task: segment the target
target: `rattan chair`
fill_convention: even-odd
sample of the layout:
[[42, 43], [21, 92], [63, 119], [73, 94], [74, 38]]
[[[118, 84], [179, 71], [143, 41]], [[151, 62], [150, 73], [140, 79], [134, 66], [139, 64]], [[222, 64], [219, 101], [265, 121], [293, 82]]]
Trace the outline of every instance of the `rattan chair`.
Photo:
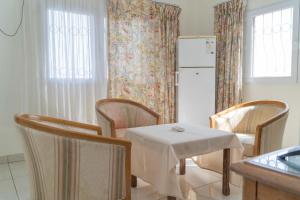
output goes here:
[[[251, 157], [281, 149], [284, 132], [289, 111], [288, 105], [284, 102], [271, 100], [262, 100], [260, 101], [256, 101], [239, 104], [214, 115], [210, 117], [210, 124], [211, 128], [222, 130], [235, 133], [237, 135], [244, 147], [243, 154], [241, 151], [233, 149], [232, 153], [231, 162], [235, 162], [245, 158]], [[216, 152], [210, 154], [195, 158], [194, 159], [201, 167], [213, 170], [222, 173], [222, 152]]]
[[50, 117], [35, 115], [24, 114], [15, 116], [15, 120], [19, 127], [23, 137], [26, 161], [31, 181], [31, 200], [64, 200], [68, 199], [87, 200], [95, 200], [118, 199], [131, 200], [131, 187], [130, 189], [131, 175], [130, 170], [131, 143], [128, 141], [105, 137], [101, 136], [101, 128], [97, 126], [85, 124]]
[[[126, 128], [130, 128], [146, 126], [155, 125], [159, 124], [160, 120], [160, 115], [143, 105], [139, 103], [130, 100], [124, 99], [120, 99], [112, 98], [110, 99], [103, 99], [96, 102], [96, 111], [98, 122], [102, 129], [102, 133], [107, 136], [122, 138], [124, 137], [124, 133], [126, 130]], [[131, 178], [132, 179], [131, 186], [133, 187], [137, 187], [137, 177], [133, 175]]]
[[98, 122], [98, 124], [102, 127], [102, 131], [104, 135], [108, 136], [117, 137], [124, 137], [123, 133], [126, 128], [130, 128], [137, 127], [154, 125], [159, 124], [160, 116], [155, 112], [143, 105], [133, 101], [125, 99], [104, 99], [96, 102], [96, 111]]

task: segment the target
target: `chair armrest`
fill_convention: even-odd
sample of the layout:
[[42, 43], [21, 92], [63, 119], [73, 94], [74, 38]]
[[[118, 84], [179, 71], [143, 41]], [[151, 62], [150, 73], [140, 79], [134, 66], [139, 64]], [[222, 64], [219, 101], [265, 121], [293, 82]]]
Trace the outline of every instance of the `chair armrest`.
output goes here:
[[116, 137], [115, 124], [113, 120], [114, 119], [112, 119], [99, 109], [96, 106], [96, 112], [98, 124], [101, 126], [102, 130], [102, 132], [105, 136]]
[[96, 125], [89, 124], [78, 122], [76, 122], [68, 120], [57, 118], [50, 117], [46, 116], [34, 115], [28, 115], [29, 118], [35, 119], [39, 121], [49, 122], [52, 123], [62, 125], [69, 126], [81, 129], [84, 129], [92, 131], [96, 131], [98, 135], [102, 135], [102, 131], [101, 127], [100, 127]]
[[234, 128], [231, 123], [230, 120], [230, 115], [231, 115], [239, 108], [235, 106], [234, 106], [232, 107], [231, 107], [215, 114], [215, 115], [210, 116], [210, 126], [211, 128], [223, 130], [232, 132]]
[[61, 123], [59, 124], [70, 126], [77, 128], [89, 130], [98, 132], [97, 133], [97, 135], [102, 135], [102, 130], [100, 126], [89, 124], [78, 122], [71, 121], [65, 120], [61, 120]]
[[288, 116], [288, 110], [286, 110], [274, 117], [258, 125], [256, 129], [255, 143], [254, 150], [254, 155], [260, 155], [266, 153], [267, 153], [280, 149], [282, 145], [282, 141], [286, 123]]
[[210, 117], [210, 127], [216, 129], [222, 130], [224, 131], [233, 132], [234, 128], [235, 128], [235, 124], [233, 118], [231, 116], [231, 111], [229, 114], [229, 112], [223, 115], [221, 114], [216, 114]]
[[210, 128], [222, 130], [232, 132], [233, 129], [230, 123], [230, 121], [226, 118], [218, 115], [214, 115], [209, 118], [210, 120]]
[[157, 125], [162, 124], [161, 118], [159, 114], [155, 112], [154, 113], [156, 114], [152, 115], [156, 118], [157, 124]]
[[216, 121], [217, 115], [213, 115], [209, 117], [210, 127], [210, 128], [217, 129], [217, 126]]

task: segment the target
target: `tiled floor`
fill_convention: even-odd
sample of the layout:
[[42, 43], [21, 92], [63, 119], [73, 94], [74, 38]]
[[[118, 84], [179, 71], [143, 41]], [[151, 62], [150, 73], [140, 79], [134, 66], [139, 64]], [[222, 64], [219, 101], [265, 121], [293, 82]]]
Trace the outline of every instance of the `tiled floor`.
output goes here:
[[[221, 193], [221, 176], [213, 172], [201, 169], [196, 166], [190, 161], [187, 162], [187, 171], [186, 175], [178, 177], [180, 181], [182, 190], [184, 191], [184, 195], [186, 200], [242, 200], [242, 193], [241, 189], [233, 186], [231, 186], [231, 195], [228, 197], [223, 196]], [[15, 163], [4, 164], [0, 164], [0, 200], [30, 200], [29, 193], [29, 189], [28, 178], [25, 166], [25, 162], [13, 162]], [[132, 200], [166, 200], [167, 198], [163, 196], [156, 193], [151, 187], [151, 186], [140, 180], [138, 180], [138, 187], [132, 190]]]

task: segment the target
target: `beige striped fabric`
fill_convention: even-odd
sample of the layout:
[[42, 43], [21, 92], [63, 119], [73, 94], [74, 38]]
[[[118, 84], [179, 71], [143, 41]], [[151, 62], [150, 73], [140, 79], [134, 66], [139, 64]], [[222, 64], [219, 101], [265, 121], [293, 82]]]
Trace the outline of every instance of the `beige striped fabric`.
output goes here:
[[[237, 162], [244, 159], [254, 156], [255, 141], [257, 140], [256, 133], [257, 126], [269, 120], [286, 109], [272, 104], [259, 104], [237, 108], [225, 114], [220, 115], [214, 119], [216, 123], [216, 129], [236, 133], [244, 147], [244, 151], [242, 152], [237, 149], [231, 149], [231, 163]], [[277, 150], [281, 148], [286, 122], [289, 115], [286, 115], [276, 120], [263, 128], [261, 134], [261, 140], [260, 153], [262, 154]], [[223, 152], [219, 151], [205, 155], [196, 157], [193, 160], [201, 167], [215, 171], [222, 174], [223, 166]], [[242, 186], [242, 178], [234, 172], [231, 172], [230, 180], [233, 185]]]
[[238, 108], [219, 117], [216, 120], [217, 129], [233, 132], [238, 133], [240, 133], [255, 134], [257, 125], [266, 121], [283, 111], [283, 109], [275, 105], [261, 104], [263, 105], [256, 105]]
[[[157, 124], [157, 118], [155, 117], [145, 110], [137, 106], [123, 102], [108, 102], [99, 106], [98, 105], [98, 109], [104, 113], [111, 119], [113, 120], [115, 125], [115, 129], [120, 129], [137, 127], [154, 125]], [[104, 135], [109, 136], [113, 135], [112, 134], [112, 126], [111, 122], [101, 115], [101, 113], [97, 112], [97, 114], [98, 124], [102, 127], [102, 131]]]
[[28, 128], [20, 127], [24, 139], [26, 160], [31, 178], [31, 200], [115, 200], [122, 199], [126, 196], [125, 187], [125, 150], [123, 146], [88, 141], [52, 135], [44, 132], [38, 131]]

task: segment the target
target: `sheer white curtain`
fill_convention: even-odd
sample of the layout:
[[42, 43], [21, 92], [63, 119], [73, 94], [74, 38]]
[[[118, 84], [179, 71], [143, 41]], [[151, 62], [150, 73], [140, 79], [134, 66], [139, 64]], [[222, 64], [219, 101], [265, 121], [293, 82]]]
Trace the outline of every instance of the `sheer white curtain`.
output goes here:
[[107, 81], [106, 42], [106, 0], [26, 0], [25, 11], [24, 36], [25, 45], [24, 82], [24, 112], [42, 114], [86, 122], [95, 122], [95, 100], [106, 97]]

